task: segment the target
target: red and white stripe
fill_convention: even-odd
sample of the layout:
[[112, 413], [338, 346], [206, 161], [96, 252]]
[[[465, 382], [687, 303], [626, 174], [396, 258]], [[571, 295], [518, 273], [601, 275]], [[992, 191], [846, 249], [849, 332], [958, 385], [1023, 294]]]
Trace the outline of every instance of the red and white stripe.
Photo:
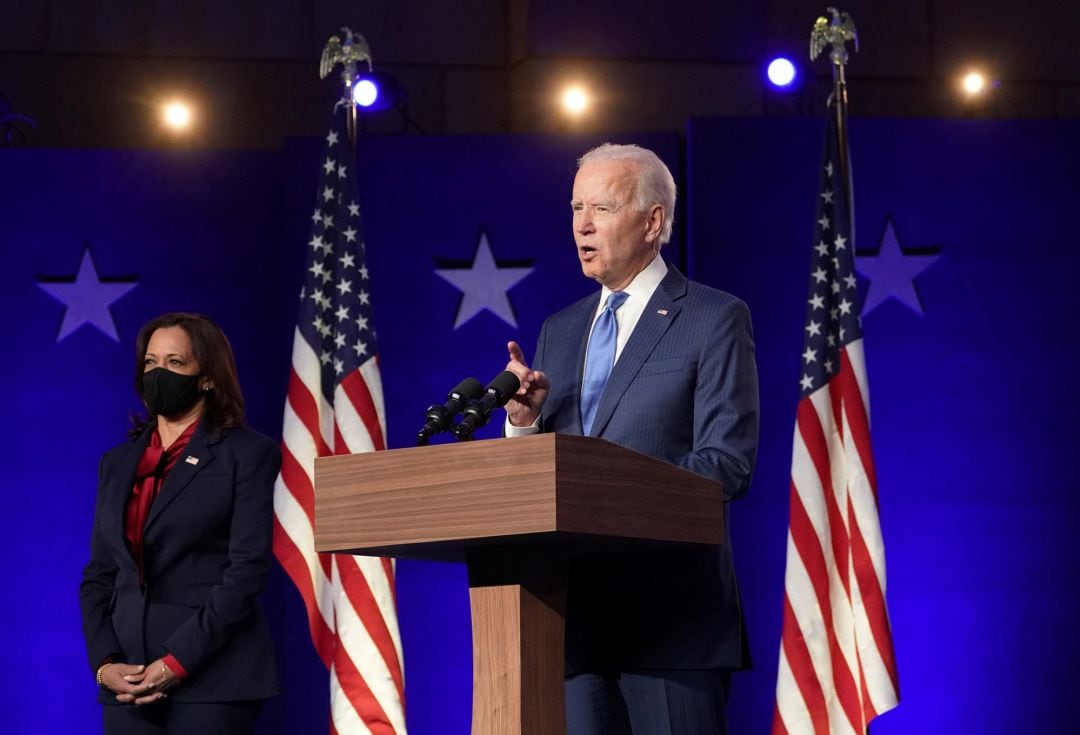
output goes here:
[[791, 514], [787, 546], [783, 627], [773, 728], [773, 735], [863, 735], [873, 717], [898, 705], [898, 682], [885, 599], [886, 582], [884, 552], [879, 522], [875, 472], [871, 449], [867, 382], [861, 337], [841, 349], [841, 369], [828, 383], [799, 401], [794, 437], [791, 479]]
[[377, 357], [372, 357], [337, 383], [332, 406], [325, 399], [320, 385], [321, 367], [317, 356], [297, 329], [294, 337], [292, 366], [283, 424], [283, 467], [276, 484], [274, 553], [300, 592], [306, 606], [311, 636], [318, 654], [330, 672], [331, 734], [401, 735], [405, 733], [402, 654], [394, 594], [394, 566], [391, 560], [335, 554], [317, 554], [314, 550], [313, 526], [314, 518], [313, 470], [315, 457], [385, 449], [385, 413]]

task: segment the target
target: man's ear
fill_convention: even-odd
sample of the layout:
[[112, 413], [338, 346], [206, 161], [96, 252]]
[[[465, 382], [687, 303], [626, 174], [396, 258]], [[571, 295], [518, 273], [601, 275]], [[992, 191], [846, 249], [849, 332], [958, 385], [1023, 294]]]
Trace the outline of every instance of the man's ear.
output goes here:
[[649, 243], [658, 243], [660, 235], [666, 216], [664, 208], [660, 205], [656, 203], [649, 211], [646, 220], [646, 227], [645, 240]]

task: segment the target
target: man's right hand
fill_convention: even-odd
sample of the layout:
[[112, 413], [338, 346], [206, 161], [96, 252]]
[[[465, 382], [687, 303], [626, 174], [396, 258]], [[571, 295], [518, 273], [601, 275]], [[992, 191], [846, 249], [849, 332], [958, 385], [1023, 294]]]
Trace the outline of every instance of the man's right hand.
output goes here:
[[534, 371], [526, 363], [521, 349], [516, 342], [510, 340], [508, 344], [509, 360], [505, 370], [515, 373], [521, 384], [517, 392], [505, 406], [511, 425], [521, 427], [533, 425], [540, 414], [541, 408], [548, 395], [550, 384], [545, 374], [541, 371]]

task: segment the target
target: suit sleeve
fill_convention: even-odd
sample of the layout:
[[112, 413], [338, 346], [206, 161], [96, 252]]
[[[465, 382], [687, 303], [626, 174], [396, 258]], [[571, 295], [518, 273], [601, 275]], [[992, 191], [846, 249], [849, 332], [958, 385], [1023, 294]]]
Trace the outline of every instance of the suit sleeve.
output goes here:
[[[537, 339], [537, 345], [532, 364], [533, 369], [539, 371], [544, 371], [545, 349], [547, 337], [547, 333], [550, 319], [546, 319], [542, 324], [540, 332]], [[544, 421], [546, 410], [546, 406], [541, 406], [539, 417], [539, 433], [544, 433]], [[552, 376], [548, 375], [549, 382]], [[548, 397], [550, 398], [550, 392]]]
[[747, 491], [755, 461], [759, 427], [758, 381], [750, 315], [745, 303], [735, 300], [723, 306], [708, 337], [700, 346], [694, 398], [693, 448], [675, 462], [679, 466], [723, 482], [725, 499], [734, 499]]
[[214, 658], [256, 609], [259, 595], [265, 586], [271, 564], [273, 517], [273, 488], [281, 463], [280, 448], [271, 440], [263, 440], [238, 464], [230, 529], [228, 564], [223, 573], [222, 582], [211, 589], [205, 603], [164, 641], [164, 646], [181, 664], [189, 674], [195, 674]]
[[122, 648], [114, 633], [111, 620], [110, 610], [118, 567], [105, 545], [100, 526], [101, 520], [106, 457], [103, 457], [99, 466], [97, 499], [91, 535], [91, 549], [90, 560], [83, 571], [79, 594], [83, 630], [90, 666], [95, 671], [106, 658], [120, 654]]

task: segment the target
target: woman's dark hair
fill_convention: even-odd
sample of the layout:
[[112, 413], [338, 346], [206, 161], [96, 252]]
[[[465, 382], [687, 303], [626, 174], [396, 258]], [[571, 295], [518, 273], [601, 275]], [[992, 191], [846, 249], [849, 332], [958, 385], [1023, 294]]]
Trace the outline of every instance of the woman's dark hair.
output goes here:
[[[203, 418], [207, 429], [212, 435], [244, 423], [244, 402], [239, 383], [232, 348], [226, 336], [217, 324], [207, 317], [199, 314], [173, 312], [161, 315], [144, 325], [141, 329], [136, 340], [135, 388], [141, 398], [143, 391], [144, 361], [149, 342], [154, 332], [160, 328], [181, 327], [191, 340], [193, 357], [198, 361], [202, 375], [212, 384], [212, 389], [205, 393], [205, 404]], [[156, 421], [157, 415], [147, 406], [149, 414], [145, 420], [134, 419], [133, 434], [139, 433], [148, 425]]]

